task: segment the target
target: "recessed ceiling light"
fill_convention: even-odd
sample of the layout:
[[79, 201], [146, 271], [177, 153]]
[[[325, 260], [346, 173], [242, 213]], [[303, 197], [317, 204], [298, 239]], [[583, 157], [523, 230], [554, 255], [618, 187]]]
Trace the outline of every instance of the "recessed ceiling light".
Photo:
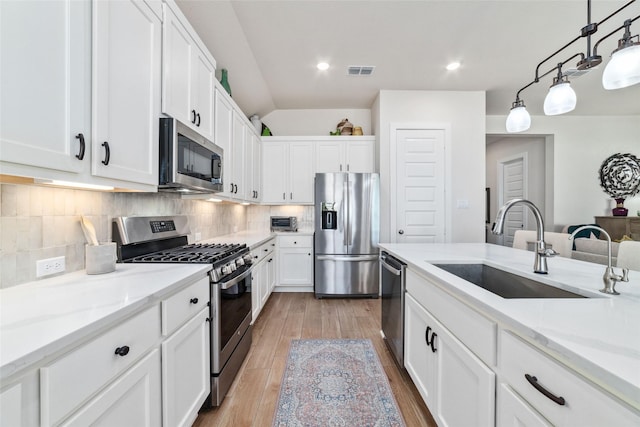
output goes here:
[[324, 62], [321, 62], [317, 64], [317, 68], [322, 71], [328, 70], [327, 69], [331, 66], [328, 63]]
[[450, 62], [446, 67], [447, 70], [452, 71], [458, 69], [460, 66], [461, 65], [460, 62]]

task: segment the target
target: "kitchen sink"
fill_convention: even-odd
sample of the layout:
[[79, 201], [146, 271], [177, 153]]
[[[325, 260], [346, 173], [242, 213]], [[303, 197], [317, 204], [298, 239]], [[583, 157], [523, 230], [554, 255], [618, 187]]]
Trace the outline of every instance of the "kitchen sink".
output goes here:
[[433, 265], [504, 298], [510, 299], [525, 298], [586, 298], [585, 296], [547, 285], [537, 281], [507, 272], [482, 264], [435, 264]]

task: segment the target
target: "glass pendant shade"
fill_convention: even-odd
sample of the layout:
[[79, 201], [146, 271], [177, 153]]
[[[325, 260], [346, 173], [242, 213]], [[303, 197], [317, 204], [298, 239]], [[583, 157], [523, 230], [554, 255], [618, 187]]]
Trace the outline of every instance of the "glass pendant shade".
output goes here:
[[506, 121], [506, 128], [507, 132], [512, 133], [521, 132], [529, 129], [531, 124], [531, 119], [530, 115], [524, 106], [518, 106], [511, 109]]
[[565, 82], [554, 84], [549, 90], [544, 102], [544, 111], [545, 115], [557, 115], [569, 112], [575, 109], [577, 98], [574, 90], [571, 88], [570, 83], [565, 81]]
[[602, 82], [604, 89], [610, 90], [628, 87], [635, 84], [640, 83], [640, 43], [635, 43], [630, 46], [614, 51], [609, 62], [604, 70], [602, 78]]

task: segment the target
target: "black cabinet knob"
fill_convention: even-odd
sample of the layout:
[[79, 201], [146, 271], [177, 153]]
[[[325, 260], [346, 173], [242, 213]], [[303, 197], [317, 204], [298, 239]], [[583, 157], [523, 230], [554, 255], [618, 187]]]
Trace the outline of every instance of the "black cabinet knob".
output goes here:
[[123, 357], [127, 355], [128, 354], [130, 350], [129, 346], [124, 346], [116, 348], [115, 353], [115, 354]]
[[191, 304], [197, 304], [199, 300], [197, 299], [199, 298], [191, 298], [190, 301]]

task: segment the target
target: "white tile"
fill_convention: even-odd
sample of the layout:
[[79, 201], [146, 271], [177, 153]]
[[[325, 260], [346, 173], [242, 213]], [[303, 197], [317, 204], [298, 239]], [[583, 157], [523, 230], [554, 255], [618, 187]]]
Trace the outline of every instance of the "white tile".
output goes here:
[[42, 216], [42, 248], [53, 247], [55, 244], [54, 216]]
[[29, 230], [30, 222], [30, 218], [25, 216], [20, 217], [16, 218], [16, 251], [28, 251], [30, 248], [30, 228]]
[[0, 261], [0, 288], [7, 288], [16, 285], [16, 253], [4, 253], [3, 251]]
[[32, 250], [41, 248], [43, 244], [43, 234], [42, 230], [43, 218], [42, 216], [33, 216], [29, 218], [29, 250]]
[[43, 213], [43, 195], [44, 191], [43, 191], [42, 187], [36, 186], [29, 186], [29, 197], [30, 201], [29, 214], [31, 216], [41, 216]]
[[15, 216], [17, 213], [17, 185], [2, 184], [3, 191], [0, 197], [2, 197], [1, 216], [4, 217]]
[[2, 246], [3, 253], [15, 253], [17, 249], [17, 221], [16, 217], [0, 217], [0, 231], [1, 237], [0, 241]]

